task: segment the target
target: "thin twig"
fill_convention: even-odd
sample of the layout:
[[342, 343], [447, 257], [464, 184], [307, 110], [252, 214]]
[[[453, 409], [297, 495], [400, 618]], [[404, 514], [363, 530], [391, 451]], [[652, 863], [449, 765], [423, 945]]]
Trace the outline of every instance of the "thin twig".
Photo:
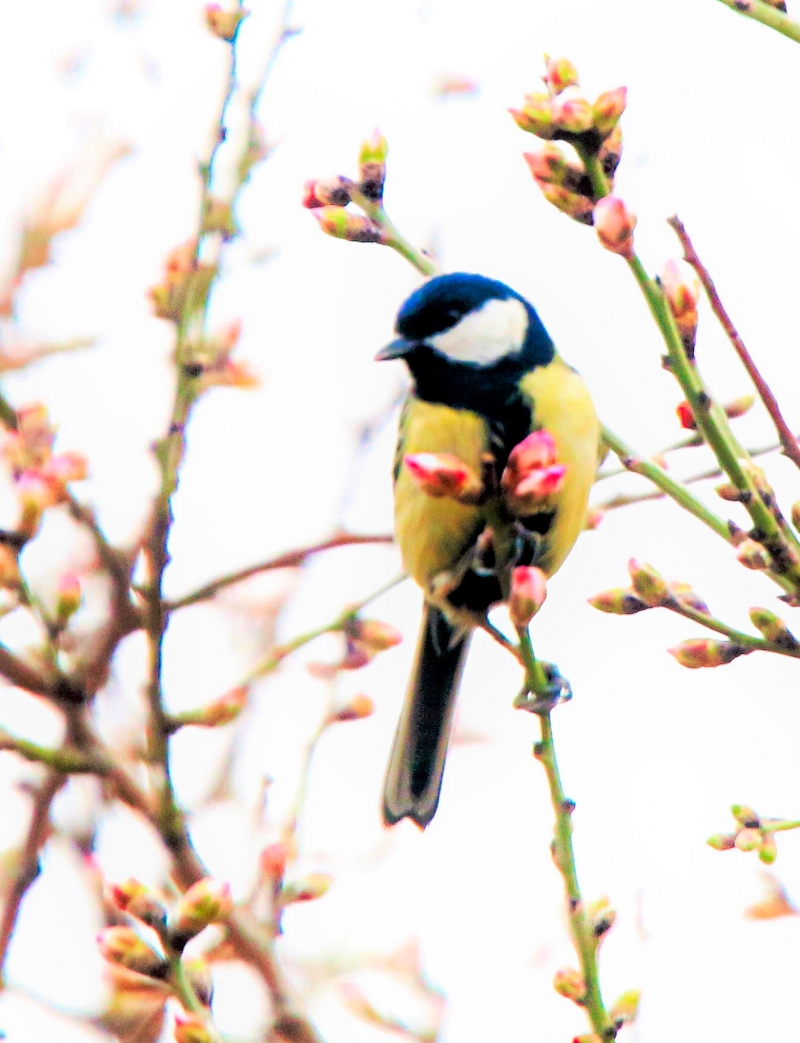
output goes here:
[[391, 544], [394, 538], [389, 534], [367, 535], [360, 535], [341, 532], [320, 543], [288, 552], [270, 560], [238, 571], [219, 578], [176, 600], [164, 603], [166, 610], [170, 612], [207, 600], [227, 588], [265, 571], [299, 567], [311, 556], [329, 549], [346, 546], [370, 544]]
[[796, 42], [800, 42], [800, 24], [772, 5], [761, 0], [719, 0], [733, 10], [766, 26], [773, 29]]
[[685, 260], [695, 269], [707, 295], [711, 307], [754, 385], [776, 429], [784, 454], [800, 469], [800, 446], [781, 412], [776, 398], [761, 374], [723, 305], [710, 274], [699, 258], [684, 225], [675, 214], [666, 222], [674, 229], [683, 247]]
[[6, 958], [24, 896], [38, 874], [40, 853], [49, 836], [50, 824], [50, 811], [53, 800], [66, 780], [66, 776], [57, 771], [49, 770], [43, 779], [34, 797], [30, 821], [24, 843], [18, 855], [17, 868], [13, 878], [5, 889], [6, 895], [0, 922], [0, 988]]

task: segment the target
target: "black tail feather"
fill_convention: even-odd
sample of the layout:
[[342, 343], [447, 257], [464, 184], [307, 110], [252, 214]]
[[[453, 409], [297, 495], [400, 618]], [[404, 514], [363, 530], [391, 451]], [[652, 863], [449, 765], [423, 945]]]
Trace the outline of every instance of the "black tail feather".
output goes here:
[[389, 826], [408, 816], [424, 829], [431, 821], [437, 808], [457, 692], [471, 633], [460, 631], [450, 624], [440, 610], [432, 606], [426, 606], [411, 682], [405, 698], [391, 753], [384, 786], [383, 819]]

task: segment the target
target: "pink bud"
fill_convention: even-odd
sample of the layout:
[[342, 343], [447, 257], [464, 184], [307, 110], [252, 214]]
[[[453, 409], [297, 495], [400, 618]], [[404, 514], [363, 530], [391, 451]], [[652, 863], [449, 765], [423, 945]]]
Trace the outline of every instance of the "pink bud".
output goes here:
[[180, 949], [190, 940], [211, 924], [224, 921], [233, 909], [233, 901], [229, 884], [210, 878], [204, 878], [193, 885], [179, 900], [173, 912], [170, 924], [170, 934], [173, 945]]
[[546, 73], [543, 79], [553, 95], [560, 93], [568, 87], [578, 84], [578, 73], [574, 64], [566, 58], [552, 58], [545, 55], [546, 67]]
[[594, 123], [595, 128], [604, 139], [615, 129], [626, 106], [627, 90], [624, 86], [613, 90], [604, 92], [599, 96], [592, 107]]
[[567, 469], [565, 465], [560, 464], [531, 471], [522, 479], [513, 491], [513, 496], [517, 499], [525, 499], [534, 501], [543, 500], [557, 492], [563, 484]]
[[580, 95], [576, 88], [569, 88], [562, 93], [560, 93], [552, 100], [552, 114], [554, 126], [559, 130], [572, 134], [580, 134], [592, 128], [594, 118], [592, 108], [588, 100]]
[[248, 11], [242, 8], [226, 11], [217, 3], [206, 4], [204, 11], [207, 26], [214, 35], [227, 42], [231, 42], [235, 39], [238, 28], [242, 20], [247, 17]]
[[598, 201], [594, 208], [594, 224], [601, 243], [605, 248], [630, 260], [633, 256], [633, 233], [636, 223], [636, 218], [619, 197], [607, 196]]
[[700, 281], [694, 268], [684, 260], [669, 259], [665, 264], [661, 280], [664, 293], [673, 315], [678, 318], [686, 314], [695, 312], [699, 301], [701, 289]]
[[686, 401], [682, 401], [678, 405], [675, 410], [679, 420], [681, 427], [687, 430], [697, 430], [697, 424], [690, 404]]
[[548, 94], [530, 94], [526, 96], [522, 110], [508, 109], [520, 129], [532, 133], [541, 138], [548, 139], [553, 137], [556, 129], [553, 120], [552, 100]]
[[512, 571], [511, 584], [508, 604], [509, 612], [512, 621], [517, 628], [522, 628], [526, 627], [541, 607], [546, 597], [546, 577], [543, 571], [537, 567], [519, 566]]
[[415, 482], [429, 495], [436, 498], [445, 497], [457, 498], [467, 492], [478, 489], [480, 484], [474, 472], [460, 459], [450, 454], [424, 453], [408, 454], [404, 457], [404, 465]]
[[557, 461], [557, 449], [555, 439], [549, 431], [542, 429], [531, 433], [513, 448], [509, 456], [508, 466], [514, 469], [520, 476], [534, 469], [548, 467]]
[[545, 199], [559, 210], [578, 222], [584, 224], [592, 224], [593, 218], [594, 204], [592, 200], [580, 193], [572, 191], [562, 186], [535, 178], [536, 183]]
[[213, 1043], [218, 1037], [212, 1034], [207, 1025], [206, 1020], [202, 1015], [194, 1013], [176, 1012], [174, 1019], [174, 1037], [175, 1043]]
[[57, 586], [56, 615], [59, 622], [65, 624], [80, 607], [82, 596], [81, 582], [78, 576], [71, 572], [63, 575], [60, 579]]
[[339, 722], [359, 720], [364, 719], [370, 716], [374, 713], [375, 705], [373, 700], [365, 694], [361, 693], [354, 696], [347, 705], [334, 712], [330, 719], [333, 722]]
[[97, 942], [101, 955], [110, 962], [145, 975], [158, 975], [164, 967], [165, 959], [142, 939], [132, 928], [123, 926], [113, 926], [100, 931], [97, 936]]
[[327, 205], [311, 211], [322, 230], [333, 237], [356, 242], [383, 243], [385, 238], [380, 227], [368, 217], [345, 210], [341, 206]]

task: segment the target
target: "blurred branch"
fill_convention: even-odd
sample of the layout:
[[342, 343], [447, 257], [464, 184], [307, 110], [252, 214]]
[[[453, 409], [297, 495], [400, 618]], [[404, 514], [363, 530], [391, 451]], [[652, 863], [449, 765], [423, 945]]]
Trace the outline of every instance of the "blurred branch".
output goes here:
[[762, 0], [719, 0], [731, 9], [764, 25], [773, 29], [796, 42], [800, 42], [800, 24], [776, 7]]
[[343, 630], [364, 607], [401, 583], [408, 577], [402, 573], [383, 585], [361, 600], [348, 606], [330, 622], [319, 627], [310, 630], [273, 649], [268, 657], [251, 670], [243, 683], [247, 684], [274, 671], [286, 657], [322, 635]]
[[798, 467], [800, 467], [800, 446], [792, 433], [781, 412], [777, 400], [762, 376], [722, 303], [710, 274], [700, 260], [685, 228], [678, 216], [674, 215], [667, 222], [675, 231], [684, 249], [684, 258], [696, 271], [704, 288], [713, 312], [723, 328], [752, 381], [777, 431], [784, 454]]
[[228, 587], [234, 585], [262, 572], [279, 569], [299, 567], [311, 556], [326, 550], [346, 546], [372, 544], [391, 544], [394, 537], [388, 534], [362, 535], [341, 532], [322, 542], [305, 548], [287, 552], [273, 559], [221, 577], [174, 601], [165, 603], [166, 610], [170, 612], [211, 598]]
[[[57, 771], [49, 770], [34, 795], [30, 821], [24, 843], [19, 853], [16, 872], [6, 892], [0, 924], [0, 989], [2, 989], [5, 962], [24, 896], [38, 875], [40, 853], [48, 838], [50, 827], [50, 809], [55, 796], [66, 780], [65, 776]], [[4, 735], [0, 732], [0, 749], [5, 748], [3, 741]]]

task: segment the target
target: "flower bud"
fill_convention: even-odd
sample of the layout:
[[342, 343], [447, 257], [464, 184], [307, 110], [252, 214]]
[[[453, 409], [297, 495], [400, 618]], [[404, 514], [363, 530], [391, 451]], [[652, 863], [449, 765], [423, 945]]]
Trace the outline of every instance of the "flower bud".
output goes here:
[[710, 615], [710, 610], [704, 600], [693, 590], [689, 584], [682, 581], [673, 581], [668, 584], [669, 593], [681, 604], [702, 614]]
[[649, 607], [657, 607], [664, 604], [669, 598], [670, 594], [667, 583], [658, 571], [650, 565], [633, 558], [628, 561], [628, 569], [631, 577], [633, 589], [637, 597]]
[[601, 525], [606, 516], [606, 511], [596, 507], [589, 507], [587, 510], [584, 525], [584, 529], [588, 531], [594, 531]]
[[507, 468], [521, 476], [533, 469], [547, 467], [557, 462], [557, 447], [553, 435], [544, 428], [531, 433], [513, 448], [509, 455]]
[[109, 886], [109, 892], [111, 899], [116, 907], [159, 932], [166, 922], [167, 912], [165, 904], [158, 892], [133, 878], [129, 878], [120, 884], [113, 884]]
[[774, 863], [778, 856], [777, 846], [774, 834], [770, 833], [766, 833], [762, 835], [761, 845], [758, 850], [758, 858], [763, 864], [770, 865]]
[[734, 841], [734, 845], [739, 851], [748, 852], [757, 850], [761, 847], [762, 839], [761, 830], [753, 828], [742, 828], [737, 833]]
[[735, 844], [735, 834], [723, 834], [715, 834], [707, 838], [706, 843], [715, 850], [720, 851], [730, 850], [734, 848]]
[[571, 169], [580, 174], [578, 169], [568, 162], [559, 146], [550, 141], [542, 141], [534, 151], [523, 153], [523, 157], [537, 182], [549, 183], [563, 186], [568, 172]]
[[761, 824], [759, 816], [751, 806], [735, 804], [731, 806], [731, 813], [738, 824], [746, 828], [759, 829]]
[[522, 110], [508, 109], [519, 128], [544, 139], [551, 139], [555, 134], [556, 130], [553, 120], [552, 98], [546, 94], [528, 94], [525, 98]]
[[515, 627], [522, 629], [526, 627], [541, 607], [546, 597], [546, 577], [543, 571], [537, 567], [527, 566], [517, 566], [512, 572], [508, 608], [511, 619]]
[[588, 603], [597, 609], [610, 614], [631, 615], [647, 610], [650, 606], [635, 596], [632, 590], [628, 588], [613, 588], [599, 593], [589, 598]]
[[17, 531], [28, 540], [38, 532], [44, 511], [54, 504], [53, 490], [50, 483], [46, 482], [38, 472], [32, 471], [24, 471], [14, 483], [14, 487], [19, 499], [21, 511], [20, 517], [17, 523]]
[[288, 883], [283, 888], [281, 894], [283, 905], [317, 900], [325, 895], [332, 885], [332, 878], [329, 874], [319, 873], [312, 873], [299, 880]]
[[554, 494], [562, 487], [567, 470], [566, 465], [557, 464], [552, 466], [531, 471], [523, 478], [512, 492], [511, 497], [517, 505], [517, 512], [521, 513], [525, 508], [521, 502], [525, 501], [527, 506], [535, 506]]
[[553, 98], [551, 108], [554, 126], [557, 130], [572, 134], [581, 134], [591, 129], [593, 125], [593, 114], [592, 107], [586, 98], [580, 95], [577, 88], [568, 88]]
[[637, 1014], [641, 995], [640, 990], [636, 989], [630, 989], [621, 994], [610, 1007], [608, 1012], [611, 1019], [618, 1027], [624, 1024], [629, 1024], [634, 1021]]
[[544, 81], [552, 95], [557, 95], [568, 87], [577, 85], [579, 81], [577, 69], [573, 63], [565, 58], [551, 58], [545, 54], [546, 71]]
[[182, 895], [173, 911], [169, 926], [171, 943], [180, 951], [189, 940], [213, 923], [225, 921], [234, 906], [229, 883], [206, 878], [193, 885]]
[[751, 621], [767, 641], [785, 648], [798, 648], [798, 642], [781, 618], [767, 609], [756, 607], [752, 607], [749, 613]]
[[206, 1019], [202, 1015], [194, 1013], [176, 1012], [174, 1019], [174, 1037], [175, 1043], [215, 1043], [218, 1037], [209, 1030]]
[[685, 641], [667, 651], [683, 666], [692, 669], [717, 667], [729, 663], [740, 655], [746, 654], [751, 650], [731, 642], [703, 638]]
[[555, 990], [561, 995], [580, 1005], [586, 999], [586, 982], [581, 973], [576, 969], [565, 967], [556, 971], [553, 982]]
[[740, 502], [747, 497], [747, 493], [744, 493], [730, 482], [724, 482], [717, 486], [713, 489], [720, 498], [728, 502]]
[[110, 962], [151, 977], [158, 977], [163, 975], [166, 969], [166, 962], [163, 956], [158, 953], [139, 936], [132, 928], [124, 926], [113, 926], [101, 930], [97, 936], [97, 942], [101, 955]]
[[606, 177], [612, 181], [622, 156], [622, 134], [621, 123], [617, 125], [603, 143], [598, 153], [598, 157]]
[[574, 192], [562, 186], [535, 179], [537, 185], [545, 199], [559, 210], [578, 222], [584, 224], [593, 224], [594, 205], [591, 199], [582, 194]]
[[229, 11], [224, 11], [218, 3], [206, 4], [204, 11], [207, 26], [214, 35], [230, 43], [235, 39], [240, 23], [246, 18], [249, 13], [246, 9], [240, 7]]
[[690, 404], [684, 400], [679, 403], [675, 411], [678, 417], [681, 427], [687, 430], [697, 430], [697, 424]]
[[75, 573], [68, 572], [59, 579], [56, 592], [56, 619], [60, 625], [64, 626], [80, 607], [82, 599], [81, 581]]
[[722, 406], [727, 418], [734, 419], [744, 415], [751, 409], [755, 402], [755, 396], [751, 394], [745, 394]]
[[376, 243], [384, 243], [385, 239], [381, 228], [369, 218], [363, 215], [352, 213], [339, 206], [326, 205], [312, 211], [322, 230], [330, 236], [355, 242]]
[[330, 718], [331, 722], [341, 722], [365, 719], [374, 713], [375, 705], [373, 700], [365, 694], [361, 693], [354, 696], [347, 705], [334, 712]]
[[426, 453], [417, 453], [404, 455], [403, 463], [412, 478], [426, 494], [435, 498], [447, 497], [456, 499], [466, 494], [475, 494], [480, 491], [480, 481], [470, 467], [458, 458], [450, 454]]
[[633, 233], [636, 223], [636, 217], [619, 197], [607, 196], [595, 203], [593, 214], [594, 225], [601, 243], [606, 249], [630, 260], [633, 256]]
[[351, 191], [353, 187], [353, 183], [350, 179], [340, 176], [324, 179], [319, 179], [306, 181], [303, 192], [302, 205], [309, 209], [318, 208], [322, 206], [332, 206], [345, 207], [351, 200]]
[[367, 647], [373, 652], [381, 652], [397, 646], [402, 642], [403, 636], [402, 632], [390, 624], [380, 620], [356, 617], [352, 620], [348, 633]]
[[736, 557], [739, 562], [747, 568], [752, 570], [763, 571], [771, 567], [772, 561], [772, 557], [763, 545], [750, 538], [747, 538], [736, 547]]
[[599, 942], [612, 928], [616, 920], [616, 912], [610, 904], [609, 899], [604, 897], [586, 905], [586, 917], [591, 927], [594, 938]]
[[265, 876], [275, 881], [281, 881], [284, 875], [289, 853], [287, 844], [282, 842], [275, 842], [266, 846], [262, 851], [259, 860], [261, 870]]
[[627, 88], [623, 86], [600, 94], [592, 106], [593, 126], [602, 138], [607, 138], [617, 126], [626, 106]]
[[661, 279], [661, 283], [667, 303], [673, 315], [678, 329], [685, 344], [693, 344], [698, 320], [697, 308], [700, 295], [701, 285], [695, 269], [686, 261], [670, 259], [666, 264]]
[[225, 725], [236, 720], [247, 705], [249, 690], [248, 685], [242, 685], [228, 691], [206, 706], [190, 723], [203, 727], [215, 727]]
[[376, 128], [368, 140], [363, 141], [358, 159], [359, 179], [359, 188], [363, 195], [373, 202], [378, 202], [382, 199], [386, 170], [386, 161], [388, 153], [388, 144], [386, 139]]

